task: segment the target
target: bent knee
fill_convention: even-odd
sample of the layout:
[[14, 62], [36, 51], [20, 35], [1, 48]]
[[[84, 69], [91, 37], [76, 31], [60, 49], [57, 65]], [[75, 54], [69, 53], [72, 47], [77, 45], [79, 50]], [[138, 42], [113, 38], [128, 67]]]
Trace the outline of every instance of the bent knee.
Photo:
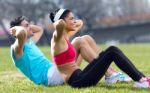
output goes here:
[[75, 46], [79, 46], [78, 47], [86, 44], [86, 40], [84, 40], [84, 39], [80, 37], [77, 37], [72, 40], [72, 44]]
[[72, 41], [73, 45], [75, 43], [80, 43], [81, 41], [81, 37], [77, 37], [73, 39]]
[[86, 40], [93, 38], [89, 35], [85, 35], [80, 38], [86, 39], [88, 39]]
[[115, 46], [110, 46], [110, 48], [109, 46], [107, 50], [116, 50], [120, 49]]

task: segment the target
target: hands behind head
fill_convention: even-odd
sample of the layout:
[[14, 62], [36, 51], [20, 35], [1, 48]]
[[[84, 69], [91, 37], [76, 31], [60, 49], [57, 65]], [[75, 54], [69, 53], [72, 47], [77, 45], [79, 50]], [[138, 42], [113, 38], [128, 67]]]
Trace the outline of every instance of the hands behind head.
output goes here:
[[58, 27], [65, 27], [66, 26], [66, 22], [62, 19], [57, 20], [59, 21], [54, 22], [54, 28], [56, 29]]
[[15, 36], [16, 31], [17, 30], [13, 27], [9, 29], [9, 33], [13, 36]]
[[16, 26], [11, 28], [10, 29], [9, 31], [11, 35], [15, 37], [18, 36], [19, 33], [26, 30], [25, 29], [25, 28], [20, 26]]

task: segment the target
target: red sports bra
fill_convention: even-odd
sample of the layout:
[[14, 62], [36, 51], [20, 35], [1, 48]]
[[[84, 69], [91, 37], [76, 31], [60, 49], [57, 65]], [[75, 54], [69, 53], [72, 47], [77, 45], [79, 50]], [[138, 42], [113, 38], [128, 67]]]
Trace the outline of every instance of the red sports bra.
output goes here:
[[70, 42], [69, 40], [65, 39], [67, 43], [68, 47], [69, 48], [65, 51], [61, 53], [54, 56], [53, 57], [54, 62], [58, 65], [60, 65], [71, 62], [75, 61], [76, 57], [76, 51], [74, 47]]

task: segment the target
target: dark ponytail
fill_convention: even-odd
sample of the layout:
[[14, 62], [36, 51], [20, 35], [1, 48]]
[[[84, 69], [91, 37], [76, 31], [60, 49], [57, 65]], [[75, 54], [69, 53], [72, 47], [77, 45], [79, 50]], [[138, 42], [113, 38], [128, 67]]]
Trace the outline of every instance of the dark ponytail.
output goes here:
[[18, 16], [20, 17], [16, 17], [15, 19], [10, 22], [10, 27], [19, 26], [24, 19], [25, 21], [25, 17], [23, 16]]
[[49, 17], [54, 24], [54, 18], [56, 14], [60, 9], [55, 10], [54, 12], [50, 12]]
[[55, 17], [54, 13], [50, 13], [49, 17], [54, 24], [54, 15]]

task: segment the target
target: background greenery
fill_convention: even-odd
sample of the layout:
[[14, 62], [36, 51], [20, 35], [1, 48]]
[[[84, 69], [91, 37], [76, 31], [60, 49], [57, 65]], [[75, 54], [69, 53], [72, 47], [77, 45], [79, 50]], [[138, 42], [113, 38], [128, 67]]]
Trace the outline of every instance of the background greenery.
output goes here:
[[[133, 82], [126, 84], [128, 83], [120, 83], [112, 85], [106, 85], [103, 78], [96, 86], [87, 88], [78, 89], [72, 88], [67, 85], [51, 86], [52, 87], [39, 86], [34, 84], [26, 78], [18, 71], [14, 65], [11, 60], [9, 47], [0, 47], [0, 93], [149, 93], [150, 91], [150, 89], [139, 89], [133, 88]], [[129, 57], [139, 70], [146, 74], [150, 76], [150, 44], [122, 44], [117, 46], [122, 49], [125, 54]], [[50, 47], [46, 46], [44, 47], [40, 47], [40, 48], [47, 57], [48, 58], [50, 59]], [[108, 46], [103, 45], [99, 45], [100, 48], [104, 49]], [[83, 62], [81, 68], [84, 68], [87, 64], [86, 62]], [[111, 64], [115, 67], [117, 67], [113, 64]]]

